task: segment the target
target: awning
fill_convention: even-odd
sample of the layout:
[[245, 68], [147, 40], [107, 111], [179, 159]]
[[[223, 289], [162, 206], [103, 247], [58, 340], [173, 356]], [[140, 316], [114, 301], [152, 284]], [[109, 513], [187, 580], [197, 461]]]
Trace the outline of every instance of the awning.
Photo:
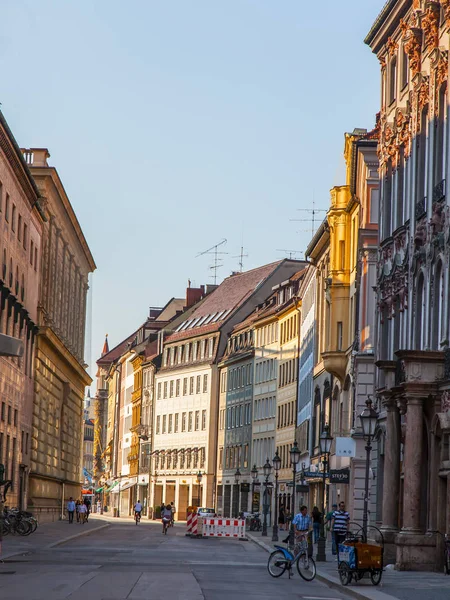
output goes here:
[[125, 481], [124, 483], [116, 486], [112, 492], [113, 493], [120, 493], [136, 485], [136, 481]]
[[104, 491], [107, 493], [112, 491], [114, 487], [115, 488], [118, 484], [118, 481], [114, 481], [111, 486], [110, 486]]
[[103, 487], [101, 487], [95, 490], [96, 493], [100, 493], [103, 489]]

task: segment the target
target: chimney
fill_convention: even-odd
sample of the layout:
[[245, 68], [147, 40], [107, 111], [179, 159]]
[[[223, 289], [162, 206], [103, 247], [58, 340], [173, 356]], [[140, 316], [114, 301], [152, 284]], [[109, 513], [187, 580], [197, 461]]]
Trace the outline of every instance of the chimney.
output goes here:
[[190, 287], [190, 280], [189, 282], [189, 286], [186, 290], [186, 309], [191, 307], [204, 297], [205, 293], [205, 289], [203, 285], [197, 288]]
[[206, 287], [206, 295], [210, 294], [212, 292], [219, 287], [218, 285], [214, 284], [207, 284]]
[[44, 148], [31, 148], [29, 149], [21, 149], [25, 160], [28, 166], [43, 167], [48, 167], [48, 163], [47, 160], [50, 156], [48, 149]]

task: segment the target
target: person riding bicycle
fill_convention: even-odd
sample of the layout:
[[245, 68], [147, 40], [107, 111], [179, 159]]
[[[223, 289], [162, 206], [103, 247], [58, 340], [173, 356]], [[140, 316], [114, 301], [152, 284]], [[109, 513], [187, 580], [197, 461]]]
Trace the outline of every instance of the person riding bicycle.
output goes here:
[[142, 511], [142, 503], [141, 505], [139, 498], [134, 506], [134, 509], [135, 517], [139, 517], [139, 519], [140, 519]]
[[300, 513], [295, 516], [293, 520], [293, 524], [295, 529], [295, 541], [298, 542], [303, 535], [306, 539], [308, 534], [308, 533], [312, 527], [312, 519], [308, 513], [307, 506], [303, 505], [300, 509]]
[[170, 523], [172, 518], [172, 513], [171, 506], [168, 504], [163, 510], [161, 515], [162, 519], [163, 529], [162, 533], [166, 533], [166, 530]]

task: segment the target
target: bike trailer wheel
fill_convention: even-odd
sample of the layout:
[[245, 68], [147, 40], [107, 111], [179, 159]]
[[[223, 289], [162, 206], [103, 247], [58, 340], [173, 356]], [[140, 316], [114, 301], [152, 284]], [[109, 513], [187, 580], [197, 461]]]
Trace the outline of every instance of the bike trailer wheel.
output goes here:
[[283, 552], [278, 549], [270, 554], [268, 561], [267, 567], [269, 572], [272, 577], [280, 577], [285, 571], [287, 567], [287, 560]]
[[316, 568], [315, 561], [311, 558], [305, 553], [301, 555], [297, 561], [297, 570], [300, 576], [306, 581], [311, 581], [315, 578], [316, 572]]
[[374, 586], [378, 586], [381, 581], [382, 577], [382, 569], [371, 570], [370, 575], [371, 581]]
[[342, 585], [347, 586], [350, 582], [352, 578], [352, 573], [351, 575], [350, 569], [347, 563], [345, 562], [340, 562], [338, 566], [339, 577]]

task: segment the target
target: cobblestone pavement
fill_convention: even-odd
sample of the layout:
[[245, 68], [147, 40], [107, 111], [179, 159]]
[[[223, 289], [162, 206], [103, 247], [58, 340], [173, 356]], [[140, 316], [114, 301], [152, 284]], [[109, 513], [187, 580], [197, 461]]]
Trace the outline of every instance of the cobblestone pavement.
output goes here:
[[[344, 591], [354, 597], [363, 599], [368, 598], [372, 600], [388, 600], [388, 598], [403, 600], [450, 600], [450, 577], [440, 573], [429, 573], [397, 571], [389, 567], [384, 571], [381, 584], [375, 588], [369, 580], [364, 579], [345, 588], [340, 583], [337, 571], [337, 563], [331, 552], [331, 544], [327, 544], [327, 562], [317, 563], [317, 576], [321, 581], [328, 582], [335, 589]], [[270, 531], [268, 536], [263, 538], [260, 532], [251, 532], [249, 537], [268, 552], [274, 548], [271, 539], [272, 532]], [[287, 532], [280, 532], [279, 539], [281, 540], [287, 536]], [[316, 546], [314, 546], [314, 556], [316, 555]]]
[[[137, 527], [132, 521], [111, 519], [111, 523], [102, 529], [53, 547], [46, 543], [29, 550], [26, 554], [13, 556], [0, 565], [0, 600], [95, 600], [160, 600], [218, 600], [247, 598], [251, 600], [287, 599], [322, 600], [345, 600], [349, 597], [344, 592], [331, 589], [325, 584], [316, 580], [310, 583], [305, 582], [296, 574], [290, 581], [286, 574], [278, 579], [271, 578], [267, 571], [267, 553], [254, 543], [229, 539], [193, 539], [185, 537], [185, 526], [180, 524], [169, 530], [168, 536], [162, 535], [160, 523], [141, 522]], [[93, 518], [90, 527], [106, 524], [103, 520]]]

